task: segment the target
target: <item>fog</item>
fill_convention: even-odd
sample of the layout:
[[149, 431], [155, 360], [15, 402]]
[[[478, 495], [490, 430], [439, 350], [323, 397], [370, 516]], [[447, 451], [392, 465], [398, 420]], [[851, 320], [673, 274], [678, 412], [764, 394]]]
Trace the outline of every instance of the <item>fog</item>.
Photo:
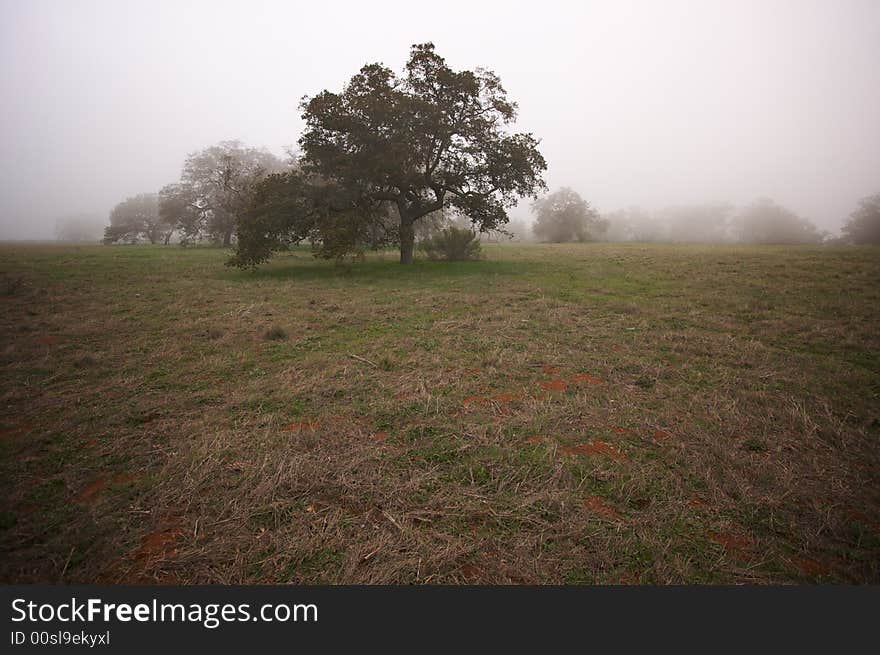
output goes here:
[[[118, 201], [177, 180], [186, 154], [228, 138], [281, 153], [296, 141], [302, 125], [297, 106], [301, 96], [340, 86], [365, 63], [379, 61], [400, 70], [412, 43], [431, 41], [454, 68], [485, 67], [496, 71], [520, 109], [517, 127], [541, 137], [549, 187], [570, 186], [602, 212], [633, 206], [655, 208], [692, 203], [729, 202], [740, 206], [765, 195], [835, 233], [861, 197], [880, 191], [880, 7], [875, 0], [676, 2], [389, 3], [269, 2], [62, 2], [2, 0], [0, 22], [0, 167], [0, 239], [51, 239], [57, 218], [84, 213], [106, 215]], [[527, 202], [513, 216], [528, 216]]]

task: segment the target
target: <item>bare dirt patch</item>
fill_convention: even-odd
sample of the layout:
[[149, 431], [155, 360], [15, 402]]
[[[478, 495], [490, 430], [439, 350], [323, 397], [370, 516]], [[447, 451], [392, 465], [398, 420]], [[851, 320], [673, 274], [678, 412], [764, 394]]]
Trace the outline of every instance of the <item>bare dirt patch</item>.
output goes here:
[[555, 378], [555, 379], [538, 381], [538, 384], [541, 388], [549, 391], [564, 392], [567, 388], [568, 384], [563, 380], [559, 378]]
[[615, 520], [619, 519], [620, 517], [617, 511], [601, 496], [589, 496], [584, 502], [584, 507], [591, 512], [608, 519]]
[[607, 456], [618, 461], [625, 461], [629, 458], [619, 450], [606, 442], [599, 440], [595, 440], [590, 442], [574, 445], [566, 445], [560, 446], [560, 450], [565, 453], [571, 455], [603, 456]]
[[586, 373], [573, 374], [570, 379], [573, 384], [583, 384], [595, 386], [603, 385], [604, 381], [594, 375]]
[[105, 491], [112, 485], [117, 485], [126, 484], [135, 480], [135, 476], [128, 474], [121, 473], [113, 476], [101, 476], [89, 483], [77, 494], [76, 499], [78, 502], [87, 503], [95, 502], [100, 496]]
[[742, 560], [747, 560], [751, 558], [753, 549], [755, 545], [754, 541], [749, 537], [740, 533], [724, 531], [709, 531], [708, 536], [710, 541], [724, 548], [725, 552], [735, 559]]

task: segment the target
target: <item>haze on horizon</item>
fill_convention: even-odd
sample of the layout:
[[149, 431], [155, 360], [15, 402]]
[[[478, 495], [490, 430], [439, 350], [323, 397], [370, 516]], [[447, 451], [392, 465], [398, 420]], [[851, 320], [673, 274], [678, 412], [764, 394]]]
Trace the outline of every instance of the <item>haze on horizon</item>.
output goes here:
[[[535, 133], [548, 164], [548, 186], [571, 186], [603, 213], [635, 205], [653, 209], [689, 203], [730, 202], [740, 206], [766, 195], [835, 234], [861, 197], [880, 191], [880, 3], [870, 0], [783, 1], [446, 3], [420, 6], [407, 2], [341, 3], [112, 1], [0, 0], [0, 144], [0, 239], [52, 239], [56, 219], [85, 212], [106, 216], [117, 202], [177, 180], [186, 154], [223, 140], [234, 139], [281, 154], [297, 141], [301, 127], [299, 99], [326, 89], [337, 91], [365, 63], [379, 61], [399, 71], [413, 43], [431, 41], [455, 69], [482, 67], [494, 70], [520, 108], [516, 129]], [[523, 204], [512, 215], [528, 216]]]

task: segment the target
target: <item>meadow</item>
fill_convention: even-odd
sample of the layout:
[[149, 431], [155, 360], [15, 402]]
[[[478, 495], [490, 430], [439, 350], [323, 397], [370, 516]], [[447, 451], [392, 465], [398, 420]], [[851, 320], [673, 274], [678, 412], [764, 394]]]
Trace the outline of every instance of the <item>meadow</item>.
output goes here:
[[396, 252], [374, 254], [350, 266], [315, 260], [307, 249], [286, 253], [255, 272], [225, 268], [225, 250], [168, 246], [78, 246], [3, 244], [0, 248], [0, 446], [3, 493], [0, 517], [0, 579], [7, 583], [552, 583], [595, 584], [880, 582], [880, 254], [877, 248], [702, 246], [629, 244], [489, 245], [481, 262], [398, 264]]

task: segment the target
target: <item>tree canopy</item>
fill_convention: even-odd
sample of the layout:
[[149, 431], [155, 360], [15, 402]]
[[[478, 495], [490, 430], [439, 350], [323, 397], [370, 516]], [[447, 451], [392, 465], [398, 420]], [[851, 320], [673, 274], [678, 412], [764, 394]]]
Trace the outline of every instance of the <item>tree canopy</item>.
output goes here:
[[508, 222], [507, 210], [522, 196], [534, 196], [545, 187], [542, 176], [547, 166], [531, 133], [509, 134], [505, 128], [515, 121], [517, 106], [508, 97], [497, 75], [484, 69], [454, 71], [429, 43], [412, 47], [404, 72], [398, 75], [380, 63], [365, 65], [338, 94], [327, 90], [301, 102], [306, 128], [298, 142], [302, 152], [297, 169], [268, 179], [239, 228], [238, 252], [231, 262], [241, 266], [256, 265], [287, 243], [307, 238], [317, 241], [320, 255], [334, 256], [363, 244], [363, 236], [380, 236], [382, 241], [400, 243], [400, 263], [412, 263], [416, 221], [445, 207], [468, 217], [478, 231], [488, 231]]
[[850, 216], [842, 231], [847, 239], [856, 244], [875, 244], [880, 243], [880, 193], [863, 198], [860, 202], [859, 206]]
[[804, 244], [817, 243], [822, 240], [822, 235], [813, 223], [768, 198], [762, 198], [745, 207], [733, 221], [733, 228], [740, 242], [758, 244]]
[[159, 210], [162, 222], [178, 233], [183, 244], [205, 238], [229, 247], [241, 216], [250, 204], [257, 184], [269, 175], [286, 169], [284, 163], [265, 149], [248, 147], [238, 140], [224, 141], [190, 154], [185, 160], [179, 182], [164, 186], [159, 193]]
[[158, 205], [158, 195], [154, 193], [144, 193], [127, 199], [115, 206], [110, 215], [110, 225], [105, 228], [103, 239], [105, 243], [125, 242], [132, 243], [145, 239], [154, 244], [162, 238], [163, 226], [159, 216]]
[[535, 201], [532, 205], [532, 210], [536, 217], [533, 229], [535, 235], [539, 240], [552, 242], [585, 241], [593, 240], [605, 229], [606, 224], [599, 215], [578, 193], [567, 187], [563, 187], [553, 193]]

